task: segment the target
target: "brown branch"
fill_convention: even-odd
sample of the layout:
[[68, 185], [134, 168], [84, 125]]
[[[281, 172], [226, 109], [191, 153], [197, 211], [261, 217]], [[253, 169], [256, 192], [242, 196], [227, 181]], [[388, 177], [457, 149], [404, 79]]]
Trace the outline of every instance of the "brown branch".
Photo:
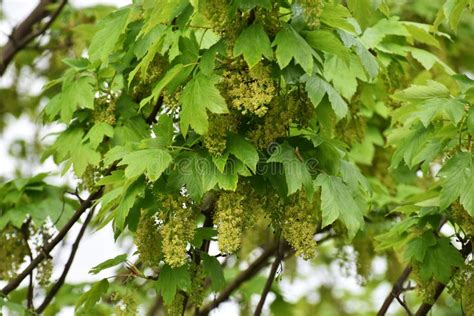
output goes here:
[[401, 299], [398, 295], [396, 298], [399, 303], [405, 310], [407, 314], [407, 315], [412, 316], [413, 314], [406, 303], [405, 298]]
[[[422, 316], [427, 315], [442, 293], [446, 286], [447, 285], [440, 282], [439, 281], [436, 285], [435, 293], [433, 298], [432, 303], [424, 303], [420, 306], [415, 315], [416, 316]], [[460, 252], [464, 259], [465, 258], [472, 252], [472, 244], [470, 240], [469, 242], [465, 244], [462, 248]]]
[[275, 259], [271, 267], [270, 272], [267, 279], [263, 290], [261, 296], [254, 313], [255, 316], [260, 316], [262, 312], [265, 301], [273, 283], [273, 281], [275, 278], [276, 273], [281, 263], [283, 256], [284, 258], [284, 253], [282, 247], [282, 245], [279, 245]]
[[232, 293], [237, 289], [245, 282], [255, 276], [262, 268], [266, 266], [269, 258], [274, 255], [278, 248], [278, 245], [275, 243], [265, 250], [255, 261], [251, 263], [247, 269], [242, 272], [231, 282], [222, 290], [215, 300], [204, 306], [200, 309], [197, 315], [208, 315], [210, 311], [219, 306], [222, 302], [227, 301]]
[[49, 254], [55, 247], [58, 243], [62, 241], [71, 228], [79, 219], [83, 213], [93, 205], [94, 201], [102, 196], [103, 192], [103, 188], [100, 188], [99, 190], [91, 194], [77, 209], [71, 218], [52, 240], [44, 245], [39, 253], [30, 263], [25, 269], [14, 278], [8, 282], [6, 286], [5, 285], [1, 291], [1, 295], [8, 295], [12, 291], [17, 288], [20, 284], [42, 261], [49, 256]]
[[41, 314], [51, 302], [60, 289], [63, 285], [74, 260], [76, 254], [80, 243], [82, 239], [87, 227], [92, 219], [94, 211], [94, 208], [92, 208], [85, 220], [71, 248], [71, 252], [60, 277], [50, 290], [39, 307], [37, 308], [36, 313]]
[[157, 122], [156, 117], [163, 104], [163, 97], [164, 96], [160, 95], [157, 101], [157, 102], [149, 115], [145, 120], [145, 122], [149, 125], [150, 125]]
[[[33, 261], [33, 254], [31, 248], [29, 244], [29, 239], [30, 235], [29, 232], [30, 224], [32, 219], [33, 218], [29, 217], [28, 218], [23, 224], [21, 228], [22, 235], [27, 248], [28, 255], [30, 259], [30, 262]], [[32, 271], [29, 275], [29, 282], [27, 294], [27, 308], [31, 310], [34, 309], [33, 300], [34, 294], [33, 273]]]
[[385, 315], [394, 299], [398, 297], [403, 290], [404, 289], [403, 285], [406, 280], [407, 280], [409, 276], [412, 271], [412, 267], [411, 266], [407, 266], [403, 271], [402, 273], [392, 288], [391, 292], [389, 293], [385, 299], [383, 304], [377, 314], [378, 316], [382, 316]]
[[163, 306], [163, 302], [161, 297], [157, 297], [154, 302], [153, 304], [149, 309], [146, 314], [148, 316], [154, 316], [158, 315], [159, 311], [161, 310]]
[[[39, 36], [46, 32], [59, 15], [66, 4], [68, 0], [62, 0], [59, 4], [58, 8], [55, 11], [51, 12], [49, 7], [58, 2], [55, 0], [41, 0], [40, 2], [30, 14], [29, 16], [13, 29], [12, 33], [9, 37], [9, 40], [2, 50], [0, 58], [0, 76], [4, 74], [8, 66], [18, 52], [19, 52], [24, 48], [32, 41]], [[34, 26], [49, 16], [49, 20], [40, 28], [35, 31]]]
[[[199, 316], [208, 315], [210, 311], [218, 307], [223, 302], [228, 300], [231, 294], [245, 282], [253, 277], [263, 269], [268, 264], [268, 259], [274, 255], [278, 251], [279, 247], [278, 243], [274, 243], [261, 254], [255, 261], [251, 263], [247, 269], [243, 271], [231, 282], [220, 293], [215, 300], [204, 306], [194, 315]], [[295, 250], [288, 244], [285, 242], [281, 253], [283, 261], [295, 254]], [[319, 245], [331, 239], [335, 235], [329, 234], [317, 241]], [[328, 226], [318, 230], [316, 234], [327, 232], [332, 227]]]

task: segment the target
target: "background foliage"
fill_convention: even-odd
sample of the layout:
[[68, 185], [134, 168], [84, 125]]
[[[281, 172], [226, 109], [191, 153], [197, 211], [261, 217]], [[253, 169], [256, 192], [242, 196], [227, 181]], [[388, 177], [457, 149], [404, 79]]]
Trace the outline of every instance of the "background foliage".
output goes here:
[[[31, 174], [22, 167], [0, 184], [1, 280], [5, 280], [0, 303], [4, 310], [21, 314], [42, 313], [52, 315], [68, 307], [83, 315], [133, 314], [206, 315], [230, 298], [237, 303], [242, 314], [309, 315], [359, 315], [392, 313], [426, 315], [435, 304], [436, 315], [474, 315], [472, 244], [474, 229], [474, 156], [471, 149], [474, 132], [474, 21], [471, 0], [419, 1], [192, 0], [157, 1], [139, 0], [119, 9], [101, 6], [78, 10], [62, 2], [44, 1], [37, 7], [44, 11], [29, 33], [39, 35], [21, 47], [15, 41], [15, 30], [3, 51], [3, 68], [7, 68], [12, 83], [0, 90], [0, 128], [4, 128], [10, 116], [26, 115], [39, 124], [62, 129], [47, 139], [14, 142], [9, 150], [19, 166], [39, 165], [51, 158], [59, 167], [61, 176], [72, 174], [78, 185], [54, 185], [50, 178], [58, 172]], [[111, 224], [117, 240], [133, 237], [138, 257], [126, 252], [90, 268], [91, 275], [115, 268], [114, 276], [92, 284], [68, 284], [66, 276], [87, 226], [99, 229]], [[330, 272], [334, 265], [363, 284], [362, 293], [340, 289], [330, 280], [295, 302], [288, 299], [279, 284], [305, 278], [301, 260], [309, 262], [315, 271]], [[52, 262], [49, 252], [61, 242], [75, 223], [82, 226], [73, 244], [69, 261], [58, 279], [51, 278]], [[37, 96], [21, 93], [26, 73], [49, 81]], [[389, 281], [394, 287], [385, 300], [377, 299]], [[16, 52], [10, 65], [5, 57], [9, 43]], [[380, 273], [374, 272], [379, 265], [387, 267]]]

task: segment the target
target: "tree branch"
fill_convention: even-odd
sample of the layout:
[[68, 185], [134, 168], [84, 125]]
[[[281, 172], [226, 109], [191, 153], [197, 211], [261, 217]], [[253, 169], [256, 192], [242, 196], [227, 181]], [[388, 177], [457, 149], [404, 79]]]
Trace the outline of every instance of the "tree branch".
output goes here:
[[231, 282], [222, 290], [215, 300], [204, 306], [200, 309], [197, 315], [201, 316], [204, 315], [208, 315], [210, 311], [217, 307], [223, 302], [227, 300], [233, 292], [237, 289], [246, 281], [250, 279], [258, 273], [266, 265], [269, 258], [276, 252], [278, 248], [278, 244], [275, 243], [265, 250], [255, 261], [251, 263], [247, 269], [242, 272]]
[[392, 289], [385, 299], [383, 304], [377, 314], [378, 316], [382, 316], [385, 315], [394, 299], [398, 297], [403, 290], [404, 289], [403, 285], [408, 278], [411, 272], [412, 272], [412, 268], [410, 265], [405, 268], [400, 276], [397, 280]]
[[60, 277], [57, 281], [53, 286], [41, 304], [36, 311], [39, 315], [43, 312], [53, 299], [64, 283], [68, 273], [71, 267], [80, 244], [82, 238], [93, 216], [94, 208], [92, 208], [85, 220], [71, 248], [71, 252]]
[[[66, 4], [68, 0], [62, 0], [56, 10], [52, 12], [50, 11], [49, 6], [56, 3], [56, 0], [41, 0], [34, 10], [18, 25], [14, 28], [9, 38], [9, 40], [3, 48], [0, 58], [0, 76], [4, 74], [8, 66], [15, 56], [21, 50], [37, 37], [44, 33], [49, 28], [59, 15]], [[42, 27], [35, 31], [34, 26], [49, 16], [49, 20]]]
[[149, 115], [145, 120], [145, 122], [149, 125], [156, 123], [156, 116], [161, 108], [163, 104], [163, 97], [164, 96], [160, 95], [157, 101], [157, 102]]
[[[278, 251], [279, 247], [279, 243], [274, 243], [261, 254], [255, 261], [251, 263], [247, 269], [243, 271], [231, 282], [220, 293], [215, 300], [201, 308], [195, 315], [200, 316], [208, 315], [210, 311], [216, 308], [223, 302], [228, 300], [231, 294], [245, 282], [253, 277], [263, 269], [268, 264], [268, 259]], [[285, 260], [295, 254], [295, 250], [287, 243], [284, 243], [281, 252], [282, 260]], [[321, 244], [326, 241], [331, 239], [334, 235], [330, 234], [318, 240], [318, 244]], [[316, 234], [327, 232], [332, 227], [328, 226], [318, 230]]]
[[281, 263], [283, 256], [284, 258], [284, 254], [281, 243], [277, 250], [277, 255], [276, 253], [275, 259], [271, 267], [266, 283], [262, 292], [261, 296], [254, 313], [255, 316], [260, 316], [267, 296], [270, 290], [277, 271]]
[[79, 219], [84, 212], [93, 205], [93, 202], [97, 199], [102, 196], [103, 192], [102, 186], [99, 190], [93, 193], [82, 203], [80, 205], [71, 218], [52, 240], [44, 245], [42, 249], [36, 257], [30, 263], [25, 269], [14, 278], [8, 282], [6, 286], [1, 290], [1, 295], [8, 295], [12, 291], [17, 288], [24, 279], [44, 260], [55, 247], [58, 243], [62, 241], [71, 228]]
[[[30, 259], [30, 262], [33, 261], [33, 254], [31, 248], [29, 244], [29, 236], [30, 238], [29, 229], [31, 221], [31, 217], [28, 217], [28, 218], [23, 224], [21, 228], [22, 235], [27, 248], [28, 255]], [[33, 273], [32, 271], [29, 275], [29, 282], [27, 294], [27, 308], [31, 310], [34, 309], [33, 303], [34, 291], [33, 277]]]

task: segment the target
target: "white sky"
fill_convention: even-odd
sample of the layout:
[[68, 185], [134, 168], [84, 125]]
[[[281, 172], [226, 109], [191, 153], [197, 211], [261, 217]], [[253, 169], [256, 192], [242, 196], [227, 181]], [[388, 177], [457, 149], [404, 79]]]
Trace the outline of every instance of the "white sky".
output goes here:
[[[88, 272], [91, 267], [103, 261], [122, 253], [131, 246], [129, 241], [120, 247], [114, 243], [112, 230], [109, 226], [97, 232], [88, 232], [84, 237], [67, 278], [68, 282], [94, 281], [110, 275], [112, 270], [105, 271], [96, 276], [89, 275]], [[285, 297], [289, 300], [294, 302], [320, 285], [333, 281], [340, 290], [349, 290], [359, 293], [363, 290], [357, 283], [354, 278], [343, 278], [336, 264], [326, 269], [316, 269], [308, 263], [300, 260], [298, 268], [302, 277], [298, 278], [292, 283], [284, 280], [281, 285]], [[8, 145], [14, 140], [19, 138], [27, 140], [32, 139], [35, 125], [24, 116], [19, 119], [9, 118], [8, 126], [0, 135], [0, 175], [11, 175], [14, 169], [11, 159], [8, 155]], [[4, 44], [13, 26], [22, 20], [37, 5], [38, 1], [24, 0], [3, 0], [3, 7], [6, 20], [0, 23], [0, 45]], [[55, 258], [56, 278], [59, 274], [66, 260], [72, 243], [80, 228], [76, 225], [68, 235], [67, 246], [59, 255], [53, 252]], [[70, 3], [77, 7], [84, 7], [99, 3], [122, 6], [132, 2], [127, 0], [71, 0]], [[216, 316], [221, 315], [230, 316], [240, 314], [236, 304], [227, 302], [223, 304], [210, 315]], [[372, 302], [366, 303], [378, 305], [389, 290], [389, 284], [384, 284], [374, 295]], [[58, 170], [52, 161], [47, 161], [47, 163], [34, 169], [32, 173], [49, 170]], [[43, 83], [35, 78], [26, 85], [36, 93], [40, 90]], [[373, 267], [379, 273], [383, 272], [385, 262], [380, 262]], [[0, 86], [8, 85], [9, 78], [7, 73], [0, 81]], [[63, 311], [61, 315], [73, 315], [73, 310], [68, 309]], [[52, 130], [42, 131], [43, 136]], [[273, 299], [269, 296], [267, 306]]]

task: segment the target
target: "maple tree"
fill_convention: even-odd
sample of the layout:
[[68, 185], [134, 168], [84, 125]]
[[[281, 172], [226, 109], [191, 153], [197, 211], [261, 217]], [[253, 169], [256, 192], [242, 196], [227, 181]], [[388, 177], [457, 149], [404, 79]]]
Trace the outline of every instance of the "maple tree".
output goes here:
[[[61, 131], [48, 138], [15, 143], [10, 152], [18, 160], [40, 165], [51, 158], [60, 169], [31, 175], [21, 168], [0, 182], [0, 253], [1, 307], [9, 313], [53, 315], [71, 306], [77, 315], [162, 315], [207, 315], [228, 300], [235, 302], [242, 314], [323, 315], [424, 315], [436, 308], [436, 315], [474, 315], [472, 239], [474, 232], [474, 157], [472, 144], [474, 133], [474, 30], [473, 1], [463, 0], [401, 2], [388, 0], [293, 0], [137, 0], [122, 8], [99, 6], [78, 10], [62, 1], [44, 0], [12, 33], [2, 51], [0, 73], [11, 69], [12, 86], [0, 90], [0, 128], [6, 127], [9, 115], [28, 115], [45, 126], [61, 126]], [[83, 284], [67, 283], [67, 276], [87, 227], [101, 229], [111, 224], [116, 241], [132, 238], [135, 248], [90, 268], [91, 276], [107, 271], [115, 276]], [[316, 300], [307, 295], [296, 301], [288, 298], [283, 283], [304, 279], [303, 265], [331, 274], [335, 265], [358, 279], [363, 295], [328, 281], [307, 291], [318, 294]], [[74, 225], [80, 226], [65, 267], [55, 267], [51, 251], [63, 243]], [[48, 81], [39, 95], [20, 95], [25, 68]], [[59, 185], [50, 179], [56, 175], [74, 177], [74, 182]], [[52, 278], [52, 269], [58, 269], [59, 278]]]

